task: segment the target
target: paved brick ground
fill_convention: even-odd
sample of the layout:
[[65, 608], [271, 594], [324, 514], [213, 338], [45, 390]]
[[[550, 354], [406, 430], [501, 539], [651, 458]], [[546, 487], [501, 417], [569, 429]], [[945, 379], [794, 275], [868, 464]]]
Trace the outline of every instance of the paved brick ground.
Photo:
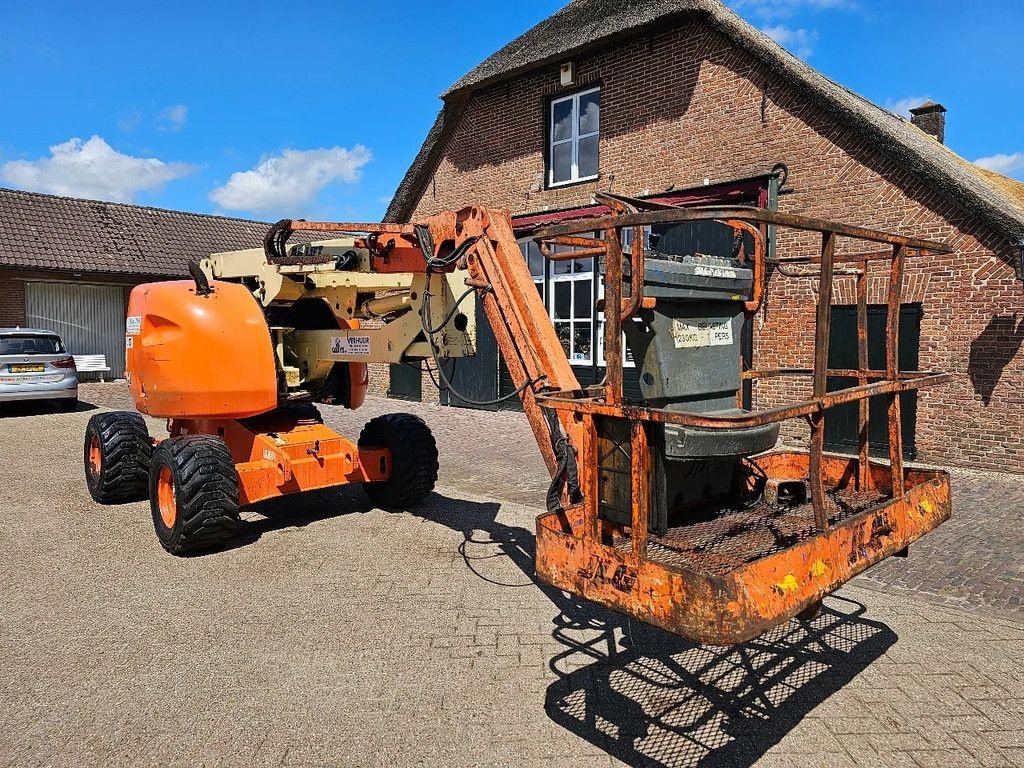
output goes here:
[[[247, 535], [227, 552], [189, 560], [166, 557], [156, 542], [145, 503], [102, 508], [89, 501], [81, 479], [79, 438], [89, 415], [19, 411], [0, 413], [0, 443], [6, 447], [0, 480], [0, 765], [750, 765], [1024, 765], [1024, 616], [1019, 612], [1020, 566], [1000, 517], [1012, 515], [1014, 478], [957, 475], [959, 522], [946, 543], [919, 544], [908, 561], [879, 569], [838, 593], [811, 627], [792, 624], [736, 649], [699, 647], [536, 584], [531, 577], [532, 520], [546, 483], [521, 417], [416, 406], [440, 434], [443, 470], [439, 493], [413, 515], [370, 510], [357, 488], [290, 499], [248, 514]], [[352, 425], [397, 404], [375, 400], [357, 415], [327, 408], [330, 423]], [[110, 385], [84, 389], [85, 397], [106, 407], [124, 404], [123, 390]], [[953, 583], [959, 562], [971, 566], [962, 584]], [[883, 589], [883, 581], [901, 585], [898, 595]]]

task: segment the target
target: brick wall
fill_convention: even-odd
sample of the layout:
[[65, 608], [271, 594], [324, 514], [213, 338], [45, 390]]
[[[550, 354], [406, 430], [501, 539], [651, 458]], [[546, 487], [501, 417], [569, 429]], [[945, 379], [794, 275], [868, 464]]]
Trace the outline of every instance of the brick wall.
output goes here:
[[[800, 99], [793, 89], [713, 30], [695, 21], [683, 26], [576, 59], [577, 84], [561, 89], [556, 65], [476, 93], [466, 107], [416, 208], [414, 217], [477, 202], [518, 213], [588, 204], [597, 189], [634, 194], [764, 174], [779, 161], [788, 164], [790, 175], [779, 209], [940, 240], [956, 248], [954, 255], [911, 261], [906, 284], [924, 305], [920, 367], [952, 372], [954, 382], [920, 393], [916, 439], [922, 461], [1024, 472], [1024, 441], [1016, 425], [1024, 406], [1024, 289], [1013, 277], [1004, 240], [975, 221], [955, 200], [927, 187], [908, 170], [897, 166], [854, 132]], [[549, 97], [595, 83], [602, 85], [600, 177], [596, 182], [543, 191], [545, 122]], [[782, 365], [809, 365], [812, 345], [814, 280], [771, 276], [768, 302], [757, 321], [756, 365], [774, 361]], [[796, 385], [776, 382], [757, 387], [756, 407], [766, 407], [805, 393]], [[778, 241], [782, 256], [817, 250], [813, 240], [786, 232]], [[882, 295], [888, 277], [872, 272], [872, 293]], [[786, 437], [799, 440], [801, 430], [789, 428]], [[838, 285], [840, 301], [850, 291]]]
[[27, 273], [4, 269], [0, 269], [0, 326], [16, 326], [24, 324], [25, 318], [24, 282], [20, 279]]
[[372, 363], [368, 365], [369, 384], [367, 391], [368, 395], [379, 397], [386, 397], [388, 393], [388, 388], [390, 373], [390, 368], [389, 364]]

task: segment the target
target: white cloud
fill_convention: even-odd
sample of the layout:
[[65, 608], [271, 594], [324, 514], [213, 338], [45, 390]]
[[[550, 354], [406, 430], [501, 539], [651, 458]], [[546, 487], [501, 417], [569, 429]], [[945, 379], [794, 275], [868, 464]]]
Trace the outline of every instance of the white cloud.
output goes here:
[[986, 157], [979, 158], [973, 162], [977, 165], [1004, 175], [1011, 176], [1018, 174], [1024, 175], [1024, 151], [1011, 154], [998, 154]]
[[169, 106], [160, 113], [160, 130], [169, 131], [180, 131], [184, 126], [187, 120], [189, 106], [181, 104]]
[[819, 36], [817, 31], [800, 28], [795, 29], [780, 25], [763, 28], [762, 32], [801, 59], [807, 59], [812, 55]]
[[747, 12], [764, 20], [788, 18], [799, 12], [807, 10], [851, 10], [859, 7], [855, 0], [729, 0], [728, 4], [736, 11], [742, 13]]
[[909, 117], [911, 108], [917, 107], [930, 100], [929, 96], [909, 96], [904, 98], [894, 99], [890, 99], [885, 102], [885, 108], [889, 111], [902, 117]]
[[0, 165], [0, 179], [18, 188], [53, 194], [123, 202], [131, 202], [140, 191], [157, 189], [165, 183], [187, 175], [195, 170], [194, 166], [178, 162], [167, 162], [154, 158], [133, 157], [116, 151], [99, 136], [95, 135], [84, 142], [78, 137], [50, 147], [50, 156], [34, 160], [13, 160]]
[[350, 150], [340, 147], [303, 150], [286, 149], [279, 155], [264, 158], [251, 170], [233, 173], [227, 183], [213, 190], [208, 198], [223, 209], [266, 212], [277, 212], [296, 209], [312, 201], [325, 186], [336, 181], [353, 183], [360, 178], [360, 169], [373, 158], [371, 152], [360, 144]]

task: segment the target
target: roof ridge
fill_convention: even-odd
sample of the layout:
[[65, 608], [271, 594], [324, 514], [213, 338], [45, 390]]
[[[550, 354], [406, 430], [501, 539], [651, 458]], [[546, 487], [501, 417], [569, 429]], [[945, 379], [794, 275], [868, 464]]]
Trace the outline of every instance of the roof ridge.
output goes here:
[[86, 198], [31, 191], [5, 187], [0, 187], [0, 195], [11, 193], [31, 197], [74, 202], [79, 203], [96, 203], [107, 206], [132, 209], [138, 211], [146, 211], [187, 216], [193, 216], [232, 222], [242, 222], [263, 225], [267, 225], [271, 223], [260, 220], [206, 213], [189, 211], [114, 201], [103, 200], [95, 198]]

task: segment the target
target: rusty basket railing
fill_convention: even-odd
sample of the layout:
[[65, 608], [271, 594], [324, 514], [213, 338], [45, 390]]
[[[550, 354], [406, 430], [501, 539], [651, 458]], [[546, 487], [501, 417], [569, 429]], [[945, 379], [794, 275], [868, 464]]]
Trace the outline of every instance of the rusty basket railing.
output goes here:
[[[739, 206], [679, 209], [610, 195], [599, 196], [612, 215], [546, 227], [533, 233], [545, 257], [554, 260], [605, 256], [604, 295], [606, 377], [599, 385], [571, 390], [537, 392], [538, 405], [577, 420], [609, 417], [629, 420], [633, 523], [626, 532], [599, 521], [597, 459], [593, 437], [580, 451], [581, 488], [590, 502], [568, 511], [560, 521], [550, 514], [538, 518], [538, 573], [550, 582], [695, 639], [711, 642], [733, 642], [748, 638], [820, 602], [822, 596], [881, 558], [897, 552], [949, 516], [948, 478], [942, 472], [904, 471], [900, 394], [947, 381], [950, 375], [932, 371], [900, 371], [898, 357], [904, 276], [907, 256], [950, 252], [944, 244], [799, 215]], [[768, 409], [718, 415], [652, 408], [626, 401], [623, 392], [622, 325], [655, 302], [644, 296], [644, 226], [711, 220], [753, 237], [753, 253], [740, 255], [753, 261], [754, 287], [744, 307], [748, 322], [762, 306], [770, 266], [785, 275], [789, 265], [816, 265], [818, 286], [812, 367], [742, 370], [742, 381], [756, 382], [778, 377], [811, 377], [811, 398]], [[805, 467], [815, 532], [798, 545], [722, 573], [696, 574], [648, 558], [651, 456], [646, 424], [653, 422], [724, 430], [768, 424], [802, 417], [810, 423], [810, 441], [805, 455], [779, 465]], [[858, 369], [828, 368], [832, 296], [837, 263], [843, 273], [856, 275]], [[884, 371], [869, 368], [867, 278], [871, 262], [889, 261]], [[859, 402], [859, 442], [857, 459], [847, 460], [824, 453], [825, 422], [829, 408]], [[821, 233], [819, 253], [780, 260], [765, 248], [769, 226]], [[831, 500], [826, 485], [852, 481], [860, 492], [873, 490], [887, 497], [830, 526]], [[888, 397], [888, 467], [870, 458], [868, 403], [871, 397]], [[868, 243], [873, 250], [854, 253], [836, 252], [840, 237]], [[829, 376], [856, 378], [857, 385], [828, 392]], [[638, 582], [660, 584], [661, 596], [638, 594]], [[624, 254], [621, 232], [633, 228], [633, 250]], [[624, 259], [629, 261], [629, 296], [624, 296]], [[742, 406], [743, 385], [737, 392], [737, 406]], [[793, 572], [810, 570], [806, 580]], [[627, 534], [628, 546], [615, 546]], [[585, 235], [601, 231], [603, 238]]]

